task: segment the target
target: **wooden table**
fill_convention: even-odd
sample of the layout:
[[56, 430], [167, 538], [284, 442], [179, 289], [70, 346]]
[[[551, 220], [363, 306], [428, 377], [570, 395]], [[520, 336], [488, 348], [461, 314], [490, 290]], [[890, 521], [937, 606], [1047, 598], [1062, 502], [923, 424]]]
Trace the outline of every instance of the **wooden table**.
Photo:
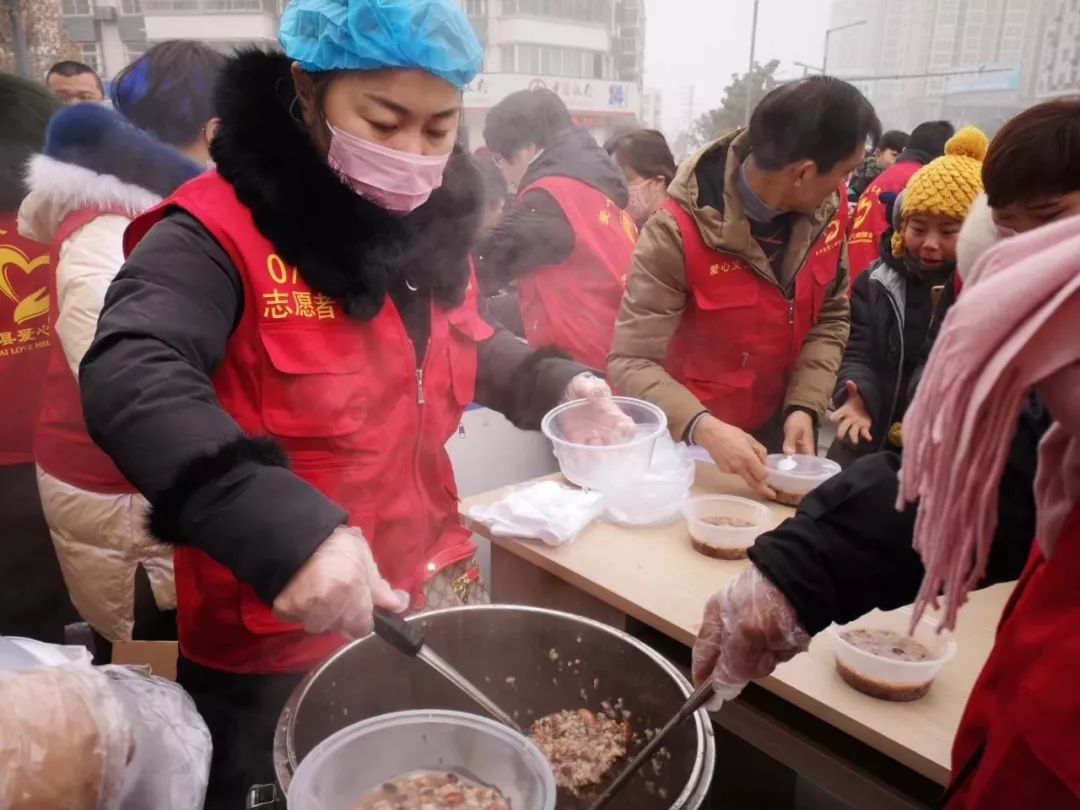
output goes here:
[[[750, 564], [707, 559], [693, 550], [683, 521], [662, 528], [630, 529], [595, 522], [573, 543], [552, 549], [539, 541], [492, 537], [487, 527], [467, 519], [469, 507], [499, 500], [502, 490], [471, 498], [461, 505], [469, 528], [492, 540], [492, 593], [495, 601], [556, 607], [623, 627], [628, 616], [682, 645], [692, 645], [706, 600]], [[1002, 585], [975, 593], [959, 617], [957, 657], [944, 668], [926, 699], [903, 705], [869, 698], [846, 686], [835, 673], [831, 637], [825, 632], [815, 638], [808, 653], [795, 657], [759, 685], [795, 711], [807, 715], [940, 786], [949, 780], [951, 746], [967, 698], [992, 646], [995, 628], [1012, 586]], [[724, 707], [716, 721], [802, 773], [813, 772], [815, 782], [860, 806], [880, 808], [921, 806], [874, 769], [843, 761], [795, 726], [742, 700]], [[741, 480], [720, 474], [713, 465], [699, 463], [695, 494], [716, 493], [753, 497]], [[774, 525], [794, 514], [791, 509], [771, 503]]]

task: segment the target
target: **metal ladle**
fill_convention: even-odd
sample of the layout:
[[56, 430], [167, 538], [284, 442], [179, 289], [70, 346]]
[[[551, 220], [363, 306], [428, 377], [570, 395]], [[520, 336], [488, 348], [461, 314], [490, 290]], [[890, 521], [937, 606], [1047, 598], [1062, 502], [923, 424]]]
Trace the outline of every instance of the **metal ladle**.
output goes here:
[[423, 661], [456, 687], [467, 695], [498, 721], [520, 733], [524, 733], [517, 723], [504, 711], [458, 671], [438, 655], [426, 646], [424, 633], [419, 624], [407, 622], [399, 616], [381, 608], [375, 608], [374, 613], [375, 635], [405, 655]]
[[626, 767], [608, 786], [590, 807], [590, 810], [601, 810], [622, 790], [634, 775], [648, 762], [670, 734], [686, 720], [693, 716], [713, 695], [714, 691], [711, 678], [694, 691], [675, 715], [644, 747]]

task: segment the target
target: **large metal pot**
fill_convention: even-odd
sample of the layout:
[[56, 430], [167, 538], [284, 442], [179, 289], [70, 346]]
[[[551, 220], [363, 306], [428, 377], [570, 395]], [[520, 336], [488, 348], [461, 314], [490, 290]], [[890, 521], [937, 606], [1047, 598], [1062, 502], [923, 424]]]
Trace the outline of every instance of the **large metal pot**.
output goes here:
[[[526, 729], [536, 718], [565, 709], [586, 707], [599, 712], [605, 700], [613, 704], [621, 699], [636, 733], [643, 737], [646, 730], [661, 728], [691, 693], [691, 685], [674, 666], [642, 642], [609, 626], [561, 612], [527, 607], [496, 605], [452, 609], [423, 614], [410, 620], [423, 624], [429, 646], [485, 691]], [[342, 728], [373, 716], [410, 709], [435, 708], [481, 713], [477, 706], [422, 662], [406, 658], [376, 637], [367, 637], [340, 650], [307, 676], [293, 693], [282, 714], [275, 740], [275, 764], [279, 786], [287, 792], [295, 767], [318, 743]], [[700, 807], [709, 788], [715, 760], [715, 748], [710, 719], [703, 710], [674, 733], [666, 746], [670, 756], [657, 770], [647, 766], [614, 805], [627, 810], [693, 809]], [[588, 805], [563, 796], [559, 810], [574, 809]]]

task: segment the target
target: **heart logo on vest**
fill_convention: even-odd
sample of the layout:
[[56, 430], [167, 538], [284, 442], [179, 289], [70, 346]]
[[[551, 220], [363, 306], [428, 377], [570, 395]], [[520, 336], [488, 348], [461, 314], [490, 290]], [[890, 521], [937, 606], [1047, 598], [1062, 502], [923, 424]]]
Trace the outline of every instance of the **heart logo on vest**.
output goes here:
[[854, 220], [853, 227], [856, 230], [862, 227], [866, 220], [872, 206], [871, 200], [867, 197], [863, 197], [858, 203]]
[[17, 325], [47, 314], [49, 310], [49, 298], [47, 288], [32, 277], [37, 269], [48, 266], [50, 257], [47, 253], [32, 259], [15, 246], [0, 244], [0, 294], [15, 304], [13, 319]]

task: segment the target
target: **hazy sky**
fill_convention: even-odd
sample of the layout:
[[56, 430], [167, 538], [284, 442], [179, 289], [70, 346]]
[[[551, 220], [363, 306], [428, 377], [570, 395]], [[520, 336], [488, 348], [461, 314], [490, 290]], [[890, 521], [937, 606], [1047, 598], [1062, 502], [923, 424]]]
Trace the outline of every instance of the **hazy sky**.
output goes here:
[[[744, 72], [748, 64], [753, 1], [749, 0], [646, 0], [646, 86], [662, 87], [665, 97], [665, 128], [671, 130], [681, 118], [681, 88], [691, 83], [695, 89], [695, 111], [699, 114], [718, 104], [733, 72]], [[802, 69], [793, 65], [794, 60], [814, 65], [821, 65], [829, 4], [829, 0], [761, 0], [755, 61], [763, 63], [773, 58], [782, 59], [784, 74], [801, 75]]]

